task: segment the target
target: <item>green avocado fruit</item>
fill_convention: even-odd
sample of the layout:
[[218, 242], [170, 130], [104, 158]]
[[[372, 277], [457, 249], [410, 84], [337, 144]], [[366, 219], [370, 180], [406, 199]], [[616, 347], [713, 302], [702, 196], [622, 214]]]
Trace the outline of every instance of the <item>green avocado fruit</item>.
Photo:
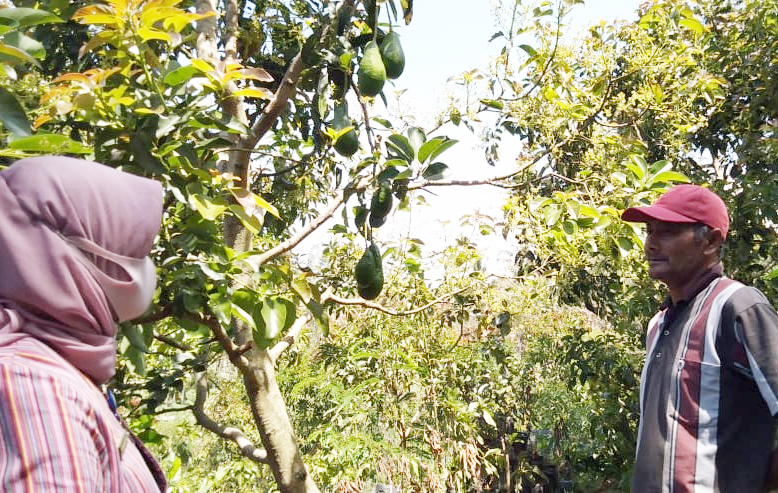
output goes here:
[[379, 47], [374, 41], [369, 41], [365, 48], [363, 56], [359, 64], [358, 73], [358, 87], [361, 94], [365, 96], [374, 97], [380, 93], [387, 78], [385, 69]]
[[396, 79], [402, 74], [405, 66], [405, 56], [400, 41], [400, 37], [398, 33], [394, 31], [390, 31], [384, 38], [380, 46], [380, 51], [386, 74], [389, 79]]
[[369, 222], [371, 227], [379, 227], [384, 224], [387, 216], [391, 210], [393, 202], [392, 190], [390, 183], [383, 183], [374, 194], [371, 200], [371, 204]]
[[[336, 152], [345, 157], [349, 157], [356, 153], [359, 148], [358, 134], [354, 128], [341, 136], [335, 141], [334, 146]], [[352, 126], [352, 122], [348, 115], [348, 108], [345, 102], [335, 106], [332, 127], [336, 130], [340, 130], [348, 126]]]
[[358, 262], [355, 268], [355, 278], [357, 282], [357, 290], [360, 296], [368, 300], [375, 299], [380, 293], [383, 287], [383, 275], [381, 254], [376, 245], [371, 243]]

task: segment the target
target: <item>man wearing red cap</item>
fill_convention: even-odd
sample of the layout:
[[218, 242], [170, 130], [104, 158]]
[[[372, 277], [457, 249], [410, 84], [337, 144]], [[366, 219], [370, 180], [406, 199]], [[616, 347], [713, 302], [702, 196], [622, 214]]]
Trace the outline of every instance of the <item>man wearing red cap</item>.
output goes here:
[[622, 212], [623, 221], [647, 223], [645, 246], [649, 275], [667, 285], [669, 295], [649, 324], [646, 339], [647, 355], [641, 378], [640, 399], [641, 414], [635, 466], [633, 471], [632, 492], [711, 492], [734, 493], [765, 492], [768, 472], [773, 469], [771, 456], [778, 404], [778, 315], [761, 292], [724, 276], [719, 254], [729, 228], [728, 211], [722, 199], [709, 189], [694, 185], [679, 185], [670, 189], [651, 206], [630, 208]]

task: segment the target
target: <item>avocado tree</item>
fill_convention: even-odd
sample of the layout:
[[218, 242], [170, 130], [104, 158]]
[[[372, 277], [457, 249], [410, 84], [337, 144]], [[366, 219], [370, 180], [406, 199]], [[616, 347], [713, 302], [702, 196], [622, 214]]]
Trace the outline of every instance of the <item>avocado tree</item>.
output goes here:
[[[319, 490], [306, 467], [276, 379], [276, 362], [314, 320], [323, 336], [328, 333], [328, 314], [337, 304], [381, 307], [382, 255], [371, 233], [406, 196], [408, 189], [438, 178], [447, 167], [436, 158], [455, 142], [444, 137], [428, 137], [421, 128], [394, 128], [389, 121], [370, 117], [376, 106], [386, 103], [385, 92], [404, 69], [404, 51], [395, 27], [412, 19], [412, 1], [266, 1], [112, 0], [105, 2], [41, 2], [3, 10], [1, 18], [9, 21], [2, 50], [28, 63], [13, 71], [7, 62], [2, 95], [15, 109], [2, 117], [3, 156], [9, 159], [44, 153], [76, 154], [162, 181], [166, 189], [165, 216], [154, 256], [161, 271], [158, 295], [152, 311], [124, 328], [120, 346], [124, 359], [115, 383], [127, 407], [137, 416], [165, 411], [170, 393], [193, 386], [191, 401], [179, 409], [191, 410], [199, 424], [235, 445], [243, 456], [270, 467], [280, 492]], [[299, 266], [291, 250], [342, 212], [342, 229], [356, 240], [365, 257], [354, 277], [332, 280]], [[247, 431], [215, 421], [205, 410], [212, 365], [226, 359], [239, 371], [256, 429]], [[143, 437], [154, 436], [148, 421], [140, 421]], [[429, 293], [420, 293], [424, 304], [436, 298]]]

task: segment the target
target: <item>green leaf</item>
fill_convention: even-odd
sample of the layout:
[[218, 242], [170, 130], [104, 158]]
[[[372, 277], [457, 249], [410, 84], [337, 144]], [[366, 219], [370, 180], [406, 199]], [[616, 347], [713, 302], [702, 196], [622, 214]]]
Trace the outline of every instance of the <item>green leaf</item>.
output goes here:
[[436, 137], [424, 143], [420, 148], [418, 152], [418, 160], [422, 163], [426, 162], [427, 160], [432, 161], [446, 150], [457, 143], [459, 141], [446, 137]]
[[562, 225], [562, 230], [566, 237], [570, 240], [577, 234], [578, 230], [578, 226], [576, 222], [570, 220], [566, 220]]
[[423, 170], [422, 175], [425, 179], [430, 180], [440, 180], [444, 178], [445, 173], [449, 168], [446, 164], [438, 162], [429, 165]]
[[638, 180], [642, 180], [648, 172], [648, 167], [646, 161], [644, 157], [640, 155], [633, 154], [629, 156], [629, 160], [624, 163], [625, 167], [632, 171], [634, 175]]
[[238, 289], [233, 291], [230, 299], [232, 303], [232, 313], [239, 318], [243, 320], [254, 330], [256, 330], [261, 319], [261, 315], [259, 311], [262, 301], [255, 291], [248, 289]]
[[294, 320], [294, 305], [290, 302], [282, 298], [267, 298], [263, 301], [260, 313], [261, 315], [261, 321], [260, 325], [255, 333], [255, 341], [263, 348], [268, 347], [270, 341], [274, 338], [283, 330], [291, 326]]
[[411, 127], [407, 130], [408, 138], [409, 142], [413, 149], [417, 153], [426, 140], [426, 135], [423, 130], [417, 127]]
[[32, 152], [56, 154], [92, 154], [92, 149], [63, 135], [57, 134], [52, 134], [41, 133], [13, 139], [8, 143], [8, 147], [12, 149]]
[[157, 29], [145, 27], [140, 27], [136, 30], [139, 37], [145, 42], [153, 40], [157, 40], [172, 44], [172, 39], [169, 34], [163, 31]]
[[623, 186], [626, 186], [628, 181], [627, 179], [627, 175], [625, 173], [619, 172], [615, 172], [611, 174], [611, 179], [619, 184]]
[[656, 174], [671, 170], [673, 164], [666, 160], [660, 160], [651, 164], [649, 170], [652, 174]]
[[131, 345], [124, 351], [123, 355], [128, 359], [128, 362], [131, 370], [141, 376], [146, 376], [145, 353]]
[[631, 239], [624, 236], [620, 236], [616, 241], [622, 256], [626, 256], [630, 252], [634, 245]]
[[537, 51], [532, 47], [526, 44], [521, 44], [523, 45], [519, 45], [519, 48], [526, 52], [531, 58], [535, 58], [537, 55]]
[[686, 17], [679, 21], [679, 26], [684, 27], [691, 30], [697, 34], [702, 34], [706, 31], [702, 23], [695, 19]]
[[293, 281], [291, 287], [298, 295], [302, 299], [304, 303], [309, 303], [313, 295], [311, 287], [307, 280], [304, 278], [298, 278]]
[[25, 112], [16, 98], [8, 91], [4, 88], [0, 87], [0, 120], [9, 131], [19, 136], [29, 136], [30, 132], [31, 124], [27, 117]]
[[249, 312], [239, 305], [235, 303], [231, 303], [231, 313], [236, 317], [242, 320], [253, 330], [255, 330], [257, 326], [254, 317]]
[[482, 416], [485, 422], [490, 426], [497, 429], [497, 425], [490, 413], [486, 410], [484, 409], [482, 412]]
[[770, 271], [766, 273], [765, 274], [762, 278], [767, 281], [772, 281], [777, 278], [778, 278], [778, 268], [775, 268]]
[[415, 156], [415, 152], [407, 138], [399, 134], [394, 134], [389, 136], [386, 142], [387, 148], [391, 149], [400, 158], [409, 163], [413, 162]]
[[321, 303], [316, 300], [312, 299], [307, 305], [308, 309], [310, 310], [313, 315], [316, 322], [324, 337], [327, 337], [329, 334], [329, 319], [328, 314], [324, 307]]
[[602, 215], [597, 222], [594, 227], [595, 231], [599, 232], [607, 228], [612, 222], [612, 220], [610, 216], [606, 215]]
[[690, 183], [691, 181], [687, 176], [681, 173], [673, 171], [666, 171], [658, 174], [652, 177], [650, 184], [659, 183], [671, 183], [675, 182], [680, 183]]
[[408, 163], [407, 161], [400, 159], [389, 159], [391, 160], [387, 160], [384, 164], [385, 167], [407, 167]]
[[241, 222], [247, 229], [250, 232], [255, 235], [260, 234], [262, 227], [262, 221], [255, 215], [249, 215], [244, 208], [238, 204], [231, 204], [228, 208]]
[[579, 216], [587, 217], [592, 218], [599, 218], [601, 215], [599, 211], [595, 208], [587, 205], [581, 204], [578, 211]]
[[535, 212], [541, 208], [549, 204], [553, 203], [552, 199], [545, 197], [538, 197], [540, 198], [535, 198], [531, 200], [529, 204], [529, 208], [530, 212]]
[[378, 176], [376, 180], [379, 183], [390, 183], [399, 175], [400, 171], [395, 167], [388, 167], [381, 171]]
[[191, 194], [189, 197], [189, 204], [199, 212], [206, 220], [213, 221], [215, 220], [228, 209], [228, 206], [220, 200], [212, 200], [208, 197], [198, 194]]
[[45, 57], [46, 53], [44, 45], [40, 42], [29, 37], [21, 33], [16, 32], [12, 32], [3, 37], [3, 44], [13, 47], [26, 53], [35, 58], [41, 59]]
[[504, 103], [501, 102], [501, 101], [489, 99], [481, 99], [480, 102], [486, 106], [490, 108], [501, 110], [504, 108]]
[[16, 8], [6, 8], [0, 9], [0, 24], [16, 28], [25, 28], [42, 24], [65, 22], [57, 16], [44, 10], [21, 7]]
[[134, 324], [122, 324], [121, 333], [125, 336], [133, 347], [142, 352], [148, 352], [148, 346], [145, 340], [145, 337], [141, 326]]
[[543, 213], [545, 221], [548, 226], [552, 226], [556, 224], [560, 217], [562, 213], [562, 208], [555, 204], [546, 206], [543, 210]]
[[13, 64], [19, 62], [24, 62], [31, 63], [40, 69], [40, 64], [33, 56], [26, 52], [15, 47], [1, 43], [0, 44], [0, 62], [4, 62], [9, 64]]
[[189, 81], [194, 77], [203, 74], [200, 70], [190, 65], [188, 66], [180, 67], [170, 72], [164, 76], [163, 81], [164, 84], [175, 87], [183, 84]]
[[[223, 293], [212, 293], [208, 299], [208, 306], [220, 324], [226, 327], [231, 324], [233, 307], [230, 299], [225, 299]], [[188, 305], [188, 311], [196, 313], [200, 311], [199, 306]]]

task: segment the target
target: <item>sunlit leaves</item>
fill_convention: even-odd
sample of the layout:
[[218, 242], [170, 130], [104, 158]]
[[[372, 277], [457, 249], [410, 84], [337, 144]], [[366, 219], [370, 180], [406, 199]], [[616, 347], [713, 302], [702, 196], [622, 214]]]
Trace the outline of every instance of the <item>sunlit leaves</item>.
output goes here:
[[11, 139], [7, 144], [8, 150], [23, 151], [34, 153], [61, 154], [75, 154], [88, 155], [92, 153], [91, 147], [75, 141], [65, 135], [57, 134], [37, 133], [37, 134]]
[[[272, 82], [274, 79], [267, 71], [261, 68], [256, 68], [246, 67], [237, 63], [224, 63], [214, 66], [203, 60], [199, 59], [191, 59], [191, 66], [206, 76], [211, 83], [210, 86], [214, 91], [219, 92], [226, 90], [229, 83], [236, 81], [243, 81]], [[238, 97], [239, 96], [252, 97], [262, 99], [268, 99], [272, 98], [273, 94], [269, 89], [259, 86], [247, 86], [232, 92], [232, 96]], [[191, 73], [191, 69], [184, 71], [179, 71], [178, 77]]]
[[194, 193], [188, 196], [190, 205], [196, 209], [206, 220], [213, 221], [217, 219], [227, 210], [228, 206], [223, 200], [213, 199], [203, 195]]
[[175, 41], [173, 34], [178, 34], [193, 22], [217, 14], [213, 12], [202, 14], [188, 12], [177, 7], [181, 0], [157, 0], [145, 1], [133, 0], [129, 1], [111, 1], [107, 4], [94, 4], [81, 7], [72, 17], [74, 21], [97, 26], [101, 26], [102, 30], [83, 48], [88, 51], [108, 43], [118, 48], [130, 49], [135, 37], [143, 43], [156, 40], [171, 44]]

